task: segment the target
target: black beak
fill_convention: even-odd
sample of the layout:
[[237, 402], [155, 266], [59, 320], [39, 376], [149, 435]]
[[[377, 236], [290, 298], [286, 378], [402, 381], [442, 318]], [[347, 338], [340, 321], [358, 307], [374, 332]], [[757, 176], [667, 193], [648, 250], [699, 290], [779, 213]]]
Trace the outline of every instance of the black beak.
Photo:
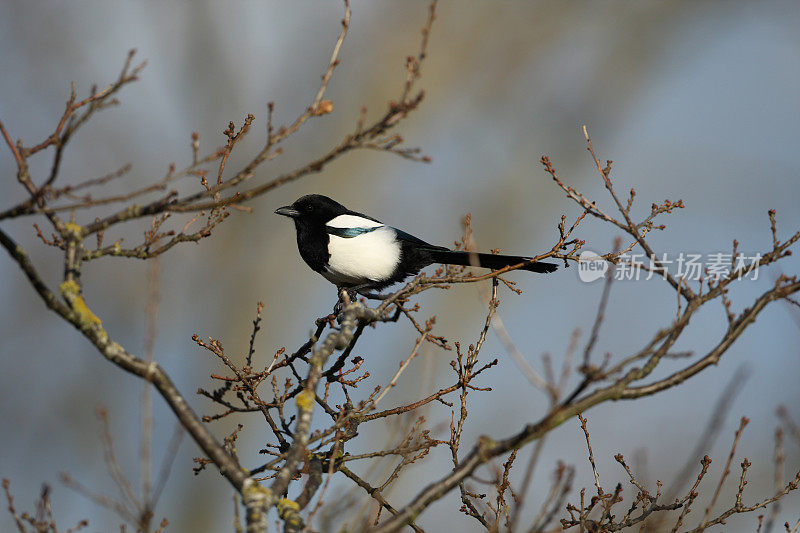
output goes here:
[[276, 210], [275, 213], [281, 215], [286, 216], [292, 218], [299, 216], [299, 212], [291, 206], [283, 206]]

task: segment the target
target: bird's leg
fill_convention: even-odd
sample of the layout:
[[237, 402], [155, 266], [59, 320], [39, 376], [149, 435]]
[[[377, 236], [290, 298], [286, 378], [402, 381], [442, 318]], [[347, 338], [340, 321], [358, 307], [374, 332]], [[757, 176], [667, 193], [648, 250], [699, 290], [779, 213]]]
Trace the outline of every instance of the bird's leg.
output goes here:
[[341, 311], [345, 305], [355, 300], [357, 296], [357, 287], [346, 287], [338, 286], [338, 301], [334, 307], [333, 312], [334, 316], [338, 316]]
[[347, 297], [346, 303], [354, 302], [357, 301], [358, 293], [361, 286], [357, 286], [353, 287], [349, 287], [345, 289], [345, 294]]
[[375, 299], [383, 300], [388, 298], [388, 296], [382, 295], [376, 292], [368, 292], [366, 289], [373, 287], [373, 283], [363, 283], [365, 284], [356, 285], [348, 288], [347, 290], [351, 300], [354, 301], [358, 294], [368, 298]]
[[337, 287], [337, 302], [334, 306], [332, 313], [334, 316], [338, 316], [341, 311], [343, 307], [343, 294], [345, 290], [343, 287]]
[[387, 299], [391, 295], [385, 295], [375, 292], [368, 292], [364, 290], [372, 286], [370, 283], [347, 287], [338, 286], [338, 301], [333, 310], [334, 315], [338, 315], [341, 311], [344, 305], [351, 302], [356, 301], [358, 296], [361, 295], [370, 299], [383, 300]]

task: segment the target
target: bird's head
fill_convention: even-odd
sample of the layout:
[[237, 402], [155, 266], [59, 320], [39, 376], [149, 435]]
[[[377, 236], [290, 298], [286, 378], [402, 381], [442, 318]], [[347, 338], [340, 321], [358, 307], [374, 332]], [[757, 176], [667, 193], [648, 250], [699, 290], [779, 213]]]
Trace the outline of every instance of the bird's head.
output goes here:
[[274, 213], [293, 218], [297, 224], [303, 223], [311, 225], [323, 225], [334, 218], [348, 212], [347, 208], [328, 197], [323, 195], [311, 194], [300, 198], [290, 205], [279, 208]]

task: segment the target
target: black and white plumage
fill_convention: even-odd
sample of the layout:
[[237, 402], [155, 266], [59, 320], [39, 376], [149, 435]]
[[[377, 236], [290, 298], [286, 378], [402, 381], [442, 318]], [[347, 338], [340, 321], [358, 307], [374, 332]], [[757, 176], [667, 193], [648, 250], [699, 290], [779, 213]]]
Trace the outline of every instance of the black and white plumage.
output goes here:
[[[435, 263], [470, 266], [476, 261], [479, 267], [497, 269], [530, 261], [529, 257], [464, 252], [433, 245], [366, 215], [352, 211], [332, 199], [322, 195], [313, 194], [301, 197], [291, 205], [278, 208], [275, 213], [294, 219], [296, 229], [298, 248], [301, 256], [308, 265], [338, 287], [357, 290], [378, 290], [415, 274], [428, 265]], [[557, 265], [539, 262], [525, 264], [521, 269], [547, 274], [557, 269]]]

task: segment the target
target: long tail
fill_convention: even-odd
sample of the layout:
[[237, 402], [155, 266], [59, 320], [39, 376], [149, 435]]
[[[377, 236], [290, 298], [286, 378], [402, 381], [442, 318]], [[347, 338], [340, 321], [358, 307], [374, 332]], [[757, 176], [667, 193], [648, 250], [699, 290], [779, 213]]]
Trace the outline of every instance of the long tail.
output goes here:
[[[441, 250], [427, 250], [434, 262], [454, 265], [475, 266], [476, 261], [478, 266], [493, 269], [500, 269], [507, 266], [516, 265], [530, 260], [530, 257], [465, 252], [461, 251]], [[521, 267], [521, 269], [539, 273], [549, 273], [555, 271], [559, 265], [543, 262], [534, 262]]]

